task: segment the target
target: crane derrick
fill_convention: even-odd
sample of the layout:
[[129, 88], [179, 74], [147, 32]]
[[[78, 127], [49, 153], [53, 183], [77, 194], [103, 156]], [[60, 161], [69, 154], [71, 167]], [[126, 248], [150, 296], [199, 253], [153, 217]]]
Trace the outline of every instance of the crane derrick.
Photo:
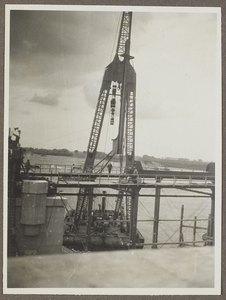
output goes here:
[[[104, 117], [104, 113], [106, 109], [107, 100], [109, 93], [110, 85], [111, 81], [103, 81], [102, 87], [101, 88], [97, 106], [94, 118], [91, 134], [88, 147], [85, 163], [83, 168], [83, 172], [85, 173], [92, 172], [92, 171], [94, 164], [98, 143], [103, 122]], [[79, 192], [81, 195], [78, 196], [75, 213], [74, 218], [75, 226], [77, 226], [81, 216], [83, 210], [85, 212], [87, 208], [88, 198], [86, 190], [86, 188], [81, 188]]]
[[[120, 155], [120, 169], [122, 169], [122, 165], [123, 155], [125, 160], [124, 169], [124, 173], [128, 173], [133, 168], [134, 162], [135, 125], [135, 109], [136, 87], [136, 73], [129, 61], [134, 58], [130, 55], [131, 30], [132, 18], [132, 12], [123, 12], [116, 50], [113, 60], [105, 69], [97, 104], [88, 145], [83, 169], [83, 173], [87, 173], [87, 182], [91, 173], [98, 173], [102, 172], [103, 168], [97, 172], [95, 168], [101, 163], [95, 164], [95, 160], [105, 114], [107, 105], [110, 97], [110, 125], [115, 125], [115, 110], [117, 105], [119, 105], [118, 132], [116, 137], [113, 141], [112, 150], [106, 157], [108, 163], [114, 155]], [[91, 215], [95, 214], [92, 207], [92, 201], [93, 189], [91, 185], [88, 187], [80, 187], [76, 208], [74, 212], [74, 229], [78, 230], [80, 224], [87, 224], [87, 242], [89, 244], [92, 225], [91, 224]], [[115, 220], [119, 218], [122, 219], [121, 229], [125, 231], [125, 217], [127, 221], [127, 235], [131, 235], [131, 226], [133, 226], [131, 211], [133, 203], [134, 193], [133, 189], [124, 189], [119, 188], [115, 208], [113, 212], [113, 216]], [[124, 201], [126, 205], [124, 212]]]
[[[100, 91], [97, 105], [87, 150], [87, 153], [83, 169], [84, 174], [85, 173], [93, 172], [94, 163], [97, 149], [102, 127], [108, 99], [110, 94], [112, 95], [115, 103], [116, 86], [118, 87], [121, 98], [120, 114], [118, 135], [113, 142], [113, 154], [122, 154], [123, 152], [124, 133], [126, 112], [127, 109], [127, 127], [128, 129], [126, 143], [126, 148], [128, 151], [128, 155], [126, 155], [126, 168], [133, 164], [134, 158], [134, 136], [134, 120], [135, 116], [134, 112], [135, 104], [135, 91], [136, 75], [134, 70], [129, 61], [132, 57], [130, 55], [130, 38], [131, 34], [132, 12], [124, 12], [122, 18], [118, 41], [115, 55], [113, 61], [106, 67]], [[75, 223], [79, 222], [83, 210], [86, 210], [87, 206], [87, 200], [85, 195], [86, 193], [81, 189], [79, 194], [84, 194], [78, 197], [75, 215]], [[111, 108], [115, 109], [115, 104], [114, 102]]]

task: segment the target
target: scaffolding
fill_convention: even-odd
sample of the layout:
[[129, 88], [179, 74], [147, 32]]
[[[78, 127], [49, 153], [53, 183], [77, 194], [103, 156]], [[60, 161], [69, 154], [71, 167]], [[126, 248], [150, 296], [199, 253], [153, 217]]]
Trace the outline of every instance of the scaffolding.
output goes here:
[[[96, 198], [104, 196], [102, 190], [110, 189], [105, 193], [105, 197], [118, 199], [118, 191], [123, 192], [125, 197], [126, 192], [130, 192], [131, 200], [130, 213], [125, 215], [125, 220], [114, 220], [114, 222], [126, 225], [130, 232], [128, 232], [130, 239], [127, 247], [134, 249], [140, 246], [136, 241], [136, 234], [137, 224], [145, 223], [152, 223], [153, 227], [152, 234], [152, 242], [143, 242], [143, 246], [150, 246], [154, 249], [168, 245], [177, 245], [178, 247], [208, 245], [214, 245], [214, 221], [215, 189], [215, 175], [209, 172], [173, 171], [151, 171], [147, 174], [137, 174], [136, 180], [130, 180], [130, 174], [123, 173], [118, 175], [116, 171], [114, 174], [101, 173], [99, 174], [89, 173], [73, 173], [73, 172], [53, 174], [47, 174], [57, 181], [57, 188], [62, 190], [60, 195], [73, 197], [80, 195], [83, 189], [88, 191], [87, 197], [88, 201], [88, 219], [84, 223], [87, 229], [84, 233], [86, 237], [86, 245], [85, 249], [88, 249], [91, 236], [91, 207]], [[189, 200], [190, 198], [197, 199], [206, 198], [210, 200], [211, 206], [209, 214], [206, 218], [200, 218], [194, 213], [193, 217], [184, 218], [184, 205], [181, 206], [180, 214], [180, 218], [160, 218], [161, 198], [175, 199], [178, 198]], [[138, 219], [138, 206], [143, 203], [139, 200], [145, 197], [154, 199], [153, 217], [149, 219]], [[159, 229], [162, 223], [176, 222], [180, 223], [171, 237], [167, 234], [168, 239], [165, 242], [159, 241]], [[184, 235], [184, 230], [192, 230], [192, 235], [190, 239], [185, 240]], [[201, 230], [205, 232], [201, 238], [197, 239], [197, 232]], [[178, 235], [178, 241], [172, 241], [172, 236]], [[200, 226], [198, 222], [206, 222], [208, 226]], [[73, 192], [69, 189], [77, 189], [79, 192]], [[148, 192], [151, 188], [155, 193]], [[104, 220], [106, 224], [111, 221]], [[164, 194], [164, 190], [169, 191]], [[177, 192], [170, 193], [172, 190]]]

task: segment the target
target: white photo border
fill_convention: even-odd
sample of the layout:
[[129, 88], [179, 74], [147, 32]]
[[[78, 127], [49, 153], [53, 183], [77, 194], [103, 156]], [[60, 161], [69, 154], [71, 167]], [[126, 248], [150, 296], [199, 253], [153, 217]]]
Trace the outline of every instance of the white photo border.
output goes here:
[[143, 12], [169, 12], [204, 13], [217, 13], [217, 39], [218, 53], [217, 91], [217, 106], [216, 113], [217, 127], [215, 144], [217, 148], [216, 151], [216, 199], [222, 199], [222, 110], [222, 68], [221, 37], [221, 7], [188, 7], [158, 6], [114, 6], [84, 5], [34, 5], [28, 4], [24, 5], [20, 4], [18, 5], [10, 4], [5, 6], [5, 65], [4, 106], [4, 171], [3, 175], [4, 185], [4, 197], [3, 216], [4, 220], [3, 243], [3, 294], [19, 294], [74, 295], [220, 295], [221, 293], [221, 214], [221, 206], [215, 204], [215, 214], [219, 217], [215, 219], [215, 239], [216, 243], [215, 250], [215, 288], [163, 288], [159, 289], [155, 288], [90, 288], [44, 288], [40, 289], [26, 288], [7, 288], [7, 217], [8, 213], [7, 202], [7, 184], [8, 172], [7, 168], [8, 154], [8, 138], [9, 116], [9, 65], [10, 61], [9, 57], [10, 49], [9, 43], [10, 37], [10, 10], [28, 10], [59, 11], [116, 11], [120, 12], [124, 11]]

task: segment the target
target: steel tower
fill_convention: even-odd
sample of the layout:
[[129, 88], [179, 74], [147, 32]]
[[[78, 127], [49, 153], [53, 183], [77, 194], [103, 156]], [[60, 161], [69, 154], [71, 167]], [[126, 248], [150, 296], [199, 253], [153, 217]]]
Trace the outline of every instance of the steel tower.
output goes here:
[[[118, 128], [118, 135], [113, 141], [112, 151], [107, 156], [108, 161], [116, 154], [122, 155], [125, 162], [124, 172], [127, 172], [134, 164], [135, 127], [135, 107], [136, 85], [136, 73], [129, 61], [134, 58], [130, 55], [131, 34], [132, 16], [132, 12], [123, 12], [121, 22], [115, 55], [113, 61], [106, 67], [103, 78], [95, 113], [89, 141], [87, 151], [86, 157], [83, 169], [83, 173], [91, 173], [95, 172], [95, 166], [94, 166], [97, 149], [107, 105], [110, 97], [111, 116], [110, 123], [112, 126], [114, 123], [115, 106], [120, 105], [119, 121]], [[81, 216], [87, 214], [89, 194], [92, 193], [92, 189], [80, 188], [77, 204], [74, 216], [75, 227], [78, 226]], [[122, 201], [124, 194], [126, 197], [126, 219], [131, 219], [131, 203], [133, 195], [132, 191], [119, 191], [118, 199], [116, 200], [115, 215], [117, 217], [122, 205]], [[128, 225], [127, 227], [128, 234], [130, 229]], [[122, 153], [125, 146], [125, 154]]]

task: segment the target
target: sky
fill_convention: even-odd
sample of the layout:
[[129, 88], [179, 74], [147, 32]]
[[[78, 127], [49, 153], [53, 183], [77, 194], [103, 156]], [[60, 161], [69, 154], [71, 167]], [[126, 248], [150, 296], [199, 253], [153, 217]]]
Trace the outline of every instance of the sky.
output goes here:
[[[105, 67], [112, 61], [115, 51], [121, 12], [87, 11], [57, 11], [13, 10], [10, 17], [10, 41], [9, 124], [11, 128], [17, 127], [21, 129], [21, 146], [52, 149], [87, 150], [91, 128]], [[171, 157], [195, 159], [202, 159], [206, 161], [214, 161], [216, 144], [215, 144], [217, 92], [217, 15], [213, 13], [134, 12], [132, 26], [131, 55], [135, 57], [131, 62], [137, 74], [136, 99], [136, 119], [135, 154], [141, 156], [145, 154], [157, 157]], [[113, 148], [111, 139], [116, 137], [116, 129], [109, 125], [110, 100], [107, 109], [98, 150], [108, 152]]]

